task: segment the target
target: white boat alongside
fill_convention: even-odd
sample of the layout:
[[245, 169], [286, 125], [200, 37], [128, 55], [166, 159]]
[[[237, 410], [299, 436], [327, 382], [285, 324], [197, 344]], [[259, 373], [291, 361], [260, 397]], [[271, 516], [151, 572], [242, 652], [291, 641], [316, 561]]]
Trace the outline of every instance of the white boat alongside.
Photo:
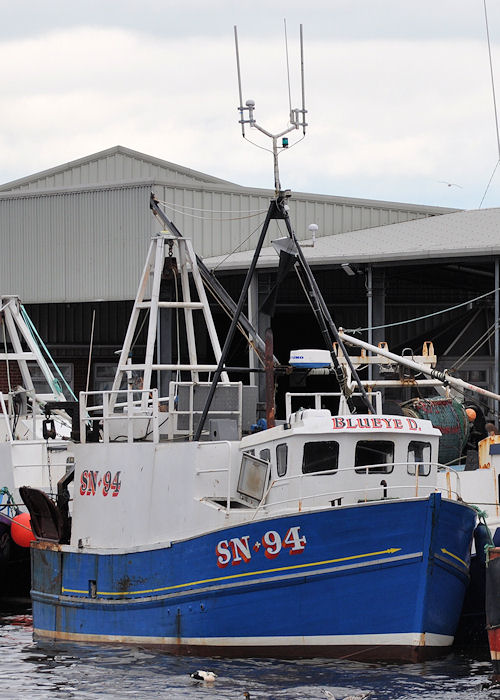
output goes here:
[[[280, 188], [277, 152], [288, 147], [288, 133], [307, 126], [302, 84], [302, 109], [290, 110], [288, 128], [274, 135], [255, 122], [255, 101], [242, 102], [240, 82], [240, 125], [249, 125], [272, 139], [275, 191], [237, 304], [224, 302], [232, 319], [223, 343], [217, 336], [203, 282], [210, 285], [210, 274], [202, 269], [191, 245], [164, 216], [165, 228], [151, 242], [111, 392], [80, 394], [80, 423], [74, 427], [74, 496], [72, 516], [37, 489], [23, 489], [37, 539], [31, 546], [34, 635], [36, 639], [149, 646], [181, 654], [294, 657], [326, 656], [348, 658], [416, 660], [442, 653], [452, 644], [468, 582], [471, 546], [478, 511], [440, 481], [438, 455], [441, 432], [427, 418], [383, 413], [376, 393], [368, 394], [353, 365], [295, 235], [289, 217], [290, 191]], [[272, 219], [287, 227], [287, 245], [281, 247], [292, 260], [325, 342], [327, 358], [315, 352], [293, 352], [294, 364], [324, 373], [328, 388], [329, 362], [340, 389], [334, 413], [322, 406], [328, 390], [317, 392], [315, 408], [290, 410], [274, 423], [274, 354], [268, 342], [263, 350], [242, 314], [253, 273]], [[240, 381], [232, 381], [227, 357], [238, 324], [252, 341], [266, 372], [266, 421], [256, 413], [255, 393]], [[133, 344], [138, 327], [147, 322], [145, 357], [134, 357]], [[156, 345], [157, 338], [165, 339], [166, 325], [172, 336], [167, 354]], [[169, 310], [177, 322], [157, 327], [159, 314]], [[206, 333], [198, 334], [194, 314], [203, 315]], [[202, 363], [197, 340], [211, 346]], [[168, 279], [173, 286], [169, 295], [161, 292]]]
[[[73, 466], [70, 437], [72, 423], [64, 410], [52, 410], [50, 418], [45, 415], [45, 407], [66, 404], [60, 380], [55, 377], [41, 350], [33, 327], [18, 297], [4, 294], [0, 299], [0, 367], [7, 391], [0, 391], [0, 593], [19, 595], [29, 593], [29, 542], [33, 537], [29, 527], [29, 518], [19, 493], [19, 487], [28, 486], [39, 489], [56, 498], [58, 481], [66, 474], [68, 465]], [[45, 380], [49, 392], [41, 394], [36, 392], [32, 376], [34, 367]]]

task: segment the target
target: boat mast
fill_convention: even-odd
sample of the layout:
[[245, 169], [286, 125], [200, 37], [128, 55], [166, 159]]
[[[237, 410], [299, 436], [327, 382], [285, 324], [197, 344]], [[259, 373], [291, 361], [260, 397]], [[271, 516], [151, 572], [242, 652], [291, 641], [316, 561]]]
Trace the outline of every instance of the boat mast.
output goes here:
[[[315, 316], [318, 321], [326, 346], [330, 352], [336, 377], [342, 392], [346, 399], [349, 408], [353, 414], [356, 410], [351, 397], [351, 391], [333, 348], [333, 341], [337, 342], [343, 353], [352, 375], [355, 380], [364, 403], [369, 413], [375, 413], [367, 393], [347, 353], [310, 267], [301, 248], [291, 224], [288, 212], [288, 206], [283, 204], [281, 216], [275, 217], [284, 219], [288, 234], [293, 243], [298, 267], [297, 272], [306, 284], [308, 296]], [[254, 116], [255, 100], [247, 100], [243, 107], [242, 87], [239, 56], [238, 36], [236, 25], [234, 29], [238, 83], [240, 103], [239, 110], [242, 129], [242, 135], [245, 139], [245, 123], [256, 129], [272, 140], [272, 146], [274, 170], [275, 192], [276, 198], [282, 203], [287, 198], [291, 197], [291, 191], [281, 189], [278, 158], [281, 151], [288, 148], [288, 139], [284, 138], [287, 134], [300, 128], [305, 136], [307, 124], [306, 119], [303, 38], [303, 28], [300, 24], [300, 52], [302, 109], [292, 109], [290, 105], [289, 128], [277, 134], [273, 134], [257, 123]], [[277, 143], [282, 138], [281, 150]]]
[[[298, 109], [290, 109], [289, 120], [290, 126], [275, 135], [257, 123], [254, 114], [255, 100], [247, 100], [243, 106], [237, 28], [234, 29], [240, 105], [239, 107], [242, 135], [245, 139], [245, 125], [249, 125], [271, 139], [272, 144], [275, 196], [271, 201], [240, 295], [224, 345], [217, 369], [214, 374], [207, 400], [194, 437], [195, 442], [200, 439], [213, 397], [215, 393], [243, 307], [246, 301], [248, 291], [271, 220], [284, 220], [288, 234], [293, 242], [298, 264], [302, 272], [302, 278], [306, 281], [310, 300], [327, 347], [330, 352], [335, 373], [350, 411], [354, 413], [356, 409], [342, 368], [334, 351], [334, 339], [338, 344], [347, 359], [347, 353], [309, 266], [301, 249], [290, 222], [287, 202], [291, 195], [290, 190], [282, 190], [279, 174], [279, 153], [288, 147], [288, 139], [286, 135], [301, 128], [304, 135], [307, 125], [306, 118], [304, 78], [302, 25], [300, 34], [301, 52], [302, 107]], [[351, 371], [369, 413], [376, 413], [354, 367], [350, 364]]]

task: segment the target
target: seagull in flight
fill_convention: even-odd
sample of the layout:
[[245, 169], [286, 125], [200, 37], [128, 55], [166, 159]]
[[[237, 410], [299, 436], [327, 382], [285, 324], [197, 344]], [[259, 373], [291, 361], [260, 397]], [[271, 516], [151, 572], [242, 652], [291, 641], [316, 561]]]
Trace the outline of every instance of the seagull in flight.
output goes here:
[[440, 183], [440, 184], [444, 184], [448, 186], [449, 187], [457, 187], [463, 189], [463, 188], [460, 184], [447, 182], [448, 181], [436, 181]]

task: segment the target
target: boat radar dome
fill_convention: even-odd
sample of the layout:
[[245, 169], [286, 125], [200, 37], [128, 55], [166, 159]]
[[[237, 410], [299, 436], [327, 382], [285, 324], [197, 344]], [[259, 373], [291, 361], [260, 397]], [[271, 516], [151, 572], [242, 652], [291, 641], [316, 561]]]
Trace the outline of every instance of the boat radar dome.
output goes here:
[[292, 350], [290, 354], [289, 364], [293, 367], [306, 369], [321, 368], [329, 368], [331, 365], [331, 358], [329, 350], [315, 349], [303, 349], [301, 350]]

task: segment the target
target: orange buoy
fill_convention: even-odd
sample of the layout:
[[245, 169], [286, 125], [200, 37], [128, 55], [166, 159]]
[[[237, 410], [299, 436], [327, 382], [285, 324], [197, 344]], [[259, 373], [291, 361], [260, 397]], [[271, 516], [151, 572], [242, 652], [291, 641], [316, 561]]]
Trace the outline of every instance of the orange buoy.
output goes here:
[[31, 524], [30, 513], [24, 512], [14, 516], [11, 526], [11, 537], [18, 546], [25, 547], [29, 547], [31, 542], [36, 540], [31, 528]]
[[472, 408], [467, 408], [466, 411], [466, 413], [470, 422], [471, 422], [475, 421], [476, 417], [476, 411]]

